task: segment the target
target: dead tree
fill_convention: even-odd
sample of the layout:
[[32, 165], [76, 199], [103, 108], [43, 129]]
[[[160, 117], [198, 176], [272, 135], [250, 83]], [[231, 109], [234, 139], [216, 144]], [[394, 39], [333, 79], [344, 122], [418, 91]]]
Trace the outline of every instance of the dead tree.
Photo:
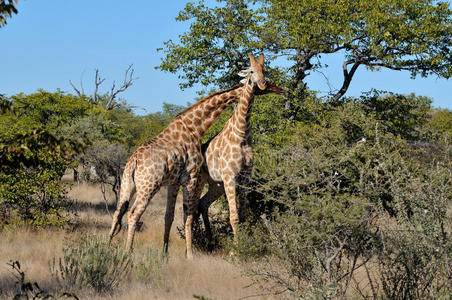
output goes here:
[[[114, 81], [112, 86], [107, 96], [105, 103], [105, 110], [111, 110], [120, 106], [122, 106], [119, 103], [115, 102], [116, 97], [119, 93], [123, 92], [132, 85], [134, 80], [139, 79], [133, 77], [134, 69], [131, 67], [134, 65], [130, 64], [126, 70], [124, 75], [124, 79], [122, 85], [117, 89]], [[95, 68], [95, 78], [94, 82], [95, 86], [92, 96], [88, 96], [87, 100], [91, 103], [99, 104], [101, 100], [99, 97], [98, 92], [100, 86], [105, 80], [105, 78], [101, 78], [99, 74], [99, 70]], [[69, 81], [72, 87], [79, 97], [86, 97], [83, 86], [81, 81], [79, 90], [71, 81]]]

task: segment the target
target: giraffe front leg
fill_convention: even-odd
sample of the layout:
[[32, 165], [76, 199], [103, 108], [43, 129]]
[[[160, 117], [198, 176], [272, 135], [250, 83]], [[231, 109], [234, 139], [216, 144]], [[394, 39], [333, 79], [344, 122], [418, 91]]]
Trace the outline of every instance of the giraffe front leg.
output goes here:
[[239, 222], [241, 223], [245, 221], [247, 215], [248, 205], [249, 184], [251, 179], [251, 167], [250, 169], [246, 169], [239, 175], [238, 180], [237, 192], [239, 205], [238, 207], [239, 215]]
[[243, 147], [244, 159], [244, 164], [240, 173], [238, 177], [238, 192], [237, 192], [239, 199], [239, 218], [240, 222], [243, 222], [247, 214], [247, 204], [248, 187], [251, 177], [253, 166], [253, 149], [249, 146]]
[[169, 238], [171, 228], [174, 218], [174, 213], [177, 196], [178, 190], [179, 190], [179, 186], [177, 185], [173, 185], [175, 186], [168, 186], [167, 195], [167, 201], [165, 217], [165, 228], [163, 246], [163, 252], [168, 254], [168, 250]]
[[235, 178], [234, 174], [229, 174], [227, 173], [223, 175], [224, 189], [227, 197], [229, 208], [229, 214], [230, 222], [233, 232], [234, 239], [234, 243], [237, 243], [237, 227], [239, 219], [238, 214], [237, 208], [236, 189], [236, 185]]

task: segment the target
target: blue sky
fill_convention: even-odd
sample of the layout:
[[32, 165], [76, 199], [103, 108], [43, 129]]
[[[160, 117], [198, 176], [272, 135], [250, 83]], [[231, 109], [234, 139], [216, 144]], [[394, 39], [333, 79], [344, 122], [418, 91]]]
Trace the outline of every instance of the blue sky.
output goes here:
[[[79, 86], [82, 79], [86, 94], [93, 92], [94, 69], [98, 68], [102, 77], [106, 79], [99, 92], [108, 92], [114, 79], [118, 83], [122, 80], [125, 70], [129, 64], [134, 64], [136, 80], [133, 86], [120, 95], [129, 103], [144, 108], [148, 113], [161, 110], [163, 102], [183, 105], [193, 101], [200, 86], [180, 91], [177, 75], [155, 70], [155, 66], [159, 65], [162, 53], [155, 51], [170, 39], [177, 40], [178, 35], [187, 30], [189, 24], [177, 22], [173, 19], [185, 5], [185, 1], [154, 1], [80, 0], [76, 1], [64, 0], [19, 0], [19, 14], [8, 20], [8, 24], [0, 30], [0, 53], [1, 57], [0, 92], [10, 96], [20, 92], [31, 93], [40, 88], [53, 92], [58, 88], [64, 91], [72, 92], [69, 80]], [[372, 72], [359, 68], [346, 95], [356, 96], [372, 88], [402, 93], [415, 93], [433, 98], [435, 106], [452, 108], [452, 81], [434, 77], [411, 79], [409, 73], [385, 70], [378, 72]], [[324, 71], [332, 88], [339, 88], [342, 80], [341, 63], [336, 57], [331, 57], [327, 62], [330, 67]], [[330, 89], [323, 75], [314, 72], [307, 81], [310, 88], [325, 93]]]

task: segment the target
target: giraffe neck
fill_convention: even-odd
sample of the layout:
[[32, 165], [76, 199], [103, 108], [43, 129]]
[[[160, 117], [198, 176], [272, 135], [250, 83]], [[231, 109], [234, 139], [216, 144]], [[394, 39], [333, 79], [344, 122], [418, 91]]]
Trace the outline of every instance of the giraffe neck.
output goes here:
[[237, 85], [227, 90], [221, 91], [211, 95], [205, 98], [183, 112], [178, 117], [183, 121], [194, 137], [200, 140], [202, 139], [205, 133], [212, 124], [225, 109], [233, 103], [238, 100], [239, 96], [244, 88], [242, 85]]
[[243, 89], [237, 106], [231, 118], [232, 129], [235, 133], [239, 137], [243, 138], [251, 133], [251, 125], [250, 123], [252, 106], [254, 101], [254, 85], [248, 81], [246, 83]]

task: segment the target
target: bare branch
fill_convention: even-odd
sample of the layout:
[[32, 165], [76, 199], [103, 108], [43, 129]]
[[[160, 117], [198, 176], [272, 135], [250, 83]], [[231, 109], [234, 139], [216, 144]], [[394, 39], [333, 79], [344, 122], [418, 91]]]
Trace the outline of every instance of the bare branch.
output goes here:
[[79, 98], [80, 96], [81, 98], [82, 94], [80, 92], [75, 86], [72, 82], [73, 81], [69, 80], [70, 84], [77, 94]]
[[[344, 62], [343, 67], [344, 80], [342, 86], [336, 94], [331, 98], [331, 102], [335, 102], [339, 100], [346, 92], [357, 69], [362, 63], [362, 61], [358, 59], [354, 59], [356, 60], [349, 60]], [[348, 72], [348, 66], [349, 64], [353, 64], [352, 68]]]
[[95, 69], [95, 87], [92, 99], [92, 102], [96, 103], [98, 102], [97, 98], [98, 98], [97, 94], [98, 88], [105, 80], [105, 78], [101, 79], [99, 76], [99, 70], [97, 69]]
[[[119, 93], [124, 92], [127, 88], [131, 86], [136, 78], [133, 77], [134, 69], [132, 68], [132, 64], [128, 66], [125, 72], [123, 84], [117, 89], [116, 88], [115, 82], [113, 82], [112, 86], [108, 95], [105, 107], [106, 110], [111, 110], [118, 106], [117, 104], [114, 104], [114, 100]], [[94, 84], [95, 84], [93, 93], [91, 97], [87, 101], [91, 103], [99, 104], [100, 99], [98, 93], [100, 85], [105, 81], [105, 78], [101, 78], [99, 74], [99, 69], [95, 68], [95, 73]], [[83, 88], [83, 84], [82, 79], [80, 83], [81, 90], [76, 87], [70, 79], [70, 84], [78, 96], [81, 97], [85, 94]]]
[[138, 79], [133, 77], [134, 69], [132, 68], [133, 64], [129, 65], [125, 72], [123, 84], [115, 91], [115, 83], [113, 83], [106, 105], [105, 109], [109, 110], [113, 109], [116, 105], [113, 102], [118, 94], [125, 91], [128, 88], [133, 84], [133, 80]]

